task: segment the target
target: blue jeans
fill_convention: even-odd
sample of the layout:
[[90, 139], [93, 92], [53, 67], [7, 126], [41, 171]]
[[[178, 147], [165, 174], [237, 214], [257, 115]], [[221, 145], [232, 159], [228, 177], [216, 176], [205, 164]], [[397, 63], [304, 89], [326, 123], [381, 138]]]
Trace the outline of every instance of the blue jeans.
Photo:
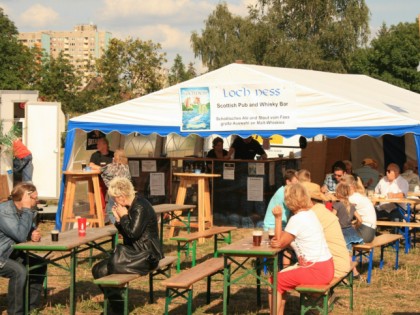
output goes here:
[[[25, 306], [26, 267], [25, 266], [26, 256], [22, 253], [18, 253], [17, 259], [7, 259], [6, 263], [3, 268], [0, 268], [0, 276], [9, 279], [8, 292], [8, 308], [7, 310], [8, 314], [24, 314]], [[31, 276], [29, 281], [30, 287], [29, 309], [31, 310], [39, 307], [40, 305], [42, 289], [47, 267], [46, 265], [45, 265], [30, 272], [37, 274]], [[28, 263], [32, 266], [40, 263], [40, 260], [30, 257]]]
[[32, 160], [32, 156], [31, 154], [21, 159], [17, 158], [14, 158], [13, 163], [13, 169], [14, 173], [22, 173], [22, 181], [25, 182], [32, 182], [33, 168]]

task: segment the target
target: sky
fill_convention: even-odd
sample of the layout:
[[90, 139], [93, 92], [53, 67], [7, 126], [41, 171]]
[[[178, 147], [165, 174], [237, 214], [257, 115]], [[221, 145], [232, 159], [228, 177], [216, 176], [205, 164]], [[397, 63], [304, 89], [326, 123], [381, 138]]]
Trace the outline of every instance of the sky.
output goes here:
[[[151, 40], [162, 45], [162, 52], [166, 53], [168, 62], [166, 66], [171, 67], [176, 54], [181, 55], [184, 65], [192, 61], [200, 74], [203, 68], [199, 59], [195, 59], [190, 43], [190, 36], [194, 30], [200, 35], [205, 21], [220, 1], [215, 0], [93, 0], [0, 0], [0, 6], [17, 27], [19, 32], [27, 32], [44, 30], [65, 31], [72, 30], [75, 25], [94, 23], [100, 31], [108, 31], [115, 37], [122, 39], [129, 37], [145, 40]], [[371, 18], [370, 25], [374, 35], [384, 21], [388, 26], [404, 22], [414, 23], [420, 12], [420, 0], [365, 0], [371, 12]], [[247, 14], [248, 5], [256, 3], [256, 0], [226, 0], [230, 11], [234, 14], [243, 16]]]

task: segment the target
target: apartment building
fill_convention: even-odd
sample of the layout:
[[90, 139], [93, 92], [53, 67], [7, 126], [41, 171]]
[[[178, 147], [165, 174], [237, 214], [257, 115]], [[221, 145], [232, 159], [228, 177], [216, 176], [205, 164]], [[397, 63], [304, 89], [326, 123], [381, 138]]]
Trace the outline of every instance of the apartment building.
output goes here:
[[27, 32], [20, 33], [18, 38], [21, 43], [29, 47], [37, 47], [41, 49], [50, 56], [57, 57], [61, 51], [68, 55], [70, 60], [75, 67], [80, 68], [89, 63], [89, 62], [102, 56], [103, 51], [107, 49], [110, 40], [112, 36], [110, 32], [102, 31], [98, 31], [97, 26], [93, 24], [82, 24], [80, 25], [76, 25], [72, 31], [49, 31]]

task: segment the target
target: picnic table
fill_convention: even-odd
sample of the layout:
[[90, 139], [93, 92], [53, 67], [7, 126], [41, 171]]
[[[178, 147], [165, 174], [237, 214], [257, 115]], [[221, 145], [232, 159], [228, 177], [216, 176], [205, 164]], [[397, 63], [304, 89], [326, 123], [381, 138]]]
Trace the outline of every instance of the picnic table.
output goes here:
[[[43, 236], [40, 242], [34, 242], [30, 241], [13, 245], [14, 249], [25, 251], [28, 258], [26, 263], [27, 273], [27, 288], [25, 296], [26, 301], [25, 306], [25, 314], [29, 314], [29, 275], [32, 270], [37, 268], [41, 265], [29, 266], [29, 256], [37, 257], [43, 261], [42, 265], [52, 264], [60, 268], [69, 272], [70, 276], [70, 314], [74, 315], [76, 308], [75, 286], [76, 282], [76, 274], [77, 254], [94, 248], [106, 252], [102, 245], [110, 243], [114, 246], [118, 243], [118, 236], [117, 229], [112, 225], [100, 228], [88, 228], [86, 231], [86, 236], [80, 237], [77, 229], [69, 230], [59, 234], [59, 239], [56, 243], [52, 241], [50, 235]], [[59, 264], [59, 261], [70, 257], [70, 264], [64, 263]], [[60, 255], [50, 255], [55, 252], [60, 252]]]
[[[278, 262], [278, 253], [283, 250], [280, 248], [272, 248], [269, 244], [268, 239], [262, 241], [261, 246], [253, 246], [252, 236], [235, 242], [218, 250], [219, 254], [223, 254], [224, 260], [224, 280], [223, 303], [223, 315], [227, 314], [227, 306], [229, 287], [249, 275], [255, 277], [257, 281], [257, 303], [260, 307], [261, 296], [260, 287], [262, 282], [272, 288], [272, 313], [275, 314], [277, 307], [277, 284]], [[261, 271], [264, 267], [264, 258], [273, 259], [273, 271], [272, 275], [273, 281], [271, 284], [265, 277], [261, 276]], [[240, 270], [245, 270], [244, 274], [238, 275], [236, 278], [232, 277]], [[252, 258], [256, 259], [254, 264], [245, 264]], [[239, 260], [240, 257], [245, 258], [245, 260]]]
[[[184, 224], [187, 229], [188, 234], [190, 231], [190, 217], [191, 211], [197, 206], [193, 205], [189, 205], [169, 204], [161, 204], [157, 205], [153, 205], [154, 210], [156, 214], [161, 214], [160, 225], [160, 237], [161, 245], [163, 245], [163, 226], [165, 219], [165, 215], [169, 216], [166, 220], [170, 222], [173, 220], [177, 220], [183, 224]], [[189, 210], [187, 215], [187, 219], [186, 223], [182, 215], [182, 210]]]
[[[416, 205], [420, 204], [420, 198], [387, 198], [389, 197], [382, 198], [379, 196], [373, 196], [369, 198], [373, 204], [382, 203], [394, 203], [397, 207], [403, 217], [405, 222], [411, 222], [415, 221], [415, 217]], [[411, 243], [409, 237], [409, 226], [404, 226], [400, 224], [398, 227], [404, 227], [405, 249], [405, 253], [408, 253], [411, 247]], [[406, 209], [402, 208], [402, 204], [406, 204]]]

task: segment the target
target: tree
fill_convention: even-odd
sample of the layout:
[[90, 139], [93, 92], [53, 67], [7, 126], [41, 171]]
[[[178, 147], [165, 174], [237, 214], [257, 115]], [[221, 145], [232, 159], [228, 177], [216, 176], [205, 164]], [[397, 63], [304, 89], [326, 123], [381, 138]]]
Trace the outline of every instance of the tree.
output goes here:
[[174, 64], [171, 68], [168, 77], [169, 85], [174, 85], [179, 83], [190, 79], [196, 76], [196, 71], [195, 71], [193, 63], [189, 63], [188, 70], [185, 69], [185, 65], [183, 64], [182, 57], [178, 54], [177, 54], [174, 60]]
[[40, 97], [45, 101], [59, 101], [62, 105], [62, 109], [64, 113], [75, 112], [81, 111], [84, 104], [79, 104], [77, 97], [81, 84], [81, 80], [82, 74], [78, 71], [75, 68], [69, 61], [67, 56], [62, 52], [60, 52], [59, 56], [55, 58], [45, 55], [42, 59], [41, 68], [38, 74], [38, 79], [34, 86], [38, 91], [39, 89]]
[[268, 65], [320, 70], [336, 72], [347, 72], [351, 55], [356, 49], [367, 42], [369, 31], [368, 19], [369, 11], [364, 0], [314, 0], [302, 2], [301, 0], [286, 0], [282, 1], [270, 0], [259, 0], [256, 6], [250, 9], [250, 13], [253, 19], [257, 19], [266, 26], [269, 31], [265, 57], [263, 62]]
[[191, 42], [195, 57], [200, 57], [203, 64], [211, 71], [239, 60], [245, 60], [250, 63], [256, 62], [256, 58], [253, 56], [252, 51], [249, 47], [252, 42], [251, 39], [254, 33], [254, 29], [249, 19], [235, 16], [229, 12], [226, 2], [217, 5], [215, 10], [209, 16], [205, 23], [205, 28], [200, 37], [197, 32], [193, 32], [191, 38]]
[[389, 28], [384, 23], [376, 38], [372, 40], [370, 48], [365, 49], [361, 49], [354, 54], [351, 71], [355, 73], [362, 73], [420, 94], [420, 72], [416, 71], [420, 60], [420, 39], [417, 21], [416, 23], [400, 23]]
[[367, 42], [369, 32], [368, 19], [369, 11], [364, 0], [310, 0], [306, 1], [298, 0], [259, 0], [256, 5], [249, 7], [249, 14], [246, 18], [234, 17], [228, 10], [226, 4], [219, 4], [206, 21], [201, 38], [195, 31], [190, 38], [195, 55], [201, 57], [203, 64], [212, 70], [241, 59], [248, 63], [339, 72], [346, 72], [348, 68], [351, 54], [359, 47]]
[[97, 105], [103, 107], [108, 106], [153, 92], [162, 88], [164, 83], [164, 76], [162, 66], [166, 61], [164, 53], [160, 53], [161, 46], [150, 41], [145, 41], [130, 38], [123, 41], [115, 38], [110, 41], [109, 46], [102, 57], [97, 60], [97, 71], [101, 79], [97, 93]]
[[29, 88], [33, 77], [35, 65], [34, 59], [35, 57], [32, 50], [19, 43], [17, 38], [18, 32], [13, 22], [4, 13], [3, 9], [0, 8], [0, 74], [0, 90], [15, 90]]

